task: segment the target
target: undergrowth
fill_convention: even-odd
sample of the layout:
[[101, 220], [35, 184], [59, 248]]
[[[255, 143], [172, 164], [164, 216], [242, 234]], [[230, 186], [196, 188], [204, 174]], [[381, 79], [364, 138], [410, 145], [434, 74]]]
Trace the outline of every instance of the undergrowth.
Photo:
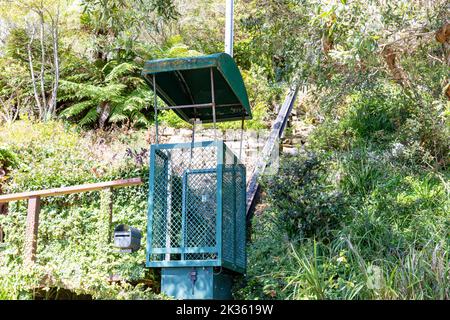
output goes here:
[[315, 114], [315, 118], [305, 120], [318, 124], [299, 155], [281, 158], [279, 173], [262, 178], [264, 211], [255, 216], [252, 221], [253, 230], [249, 251], [247, 278], [236, 285], [235, 297], [247, 299], [450, 299], [450, 211], [448, 153], [448, 122], [444, 115], [445, 101], [430, 102], [426, 108], [404, 95], [392, 84], [381, 82], [352, 92], [338, 103], [325, 104], [326, 98], [317, 91], [304, 101], [305, 118]]

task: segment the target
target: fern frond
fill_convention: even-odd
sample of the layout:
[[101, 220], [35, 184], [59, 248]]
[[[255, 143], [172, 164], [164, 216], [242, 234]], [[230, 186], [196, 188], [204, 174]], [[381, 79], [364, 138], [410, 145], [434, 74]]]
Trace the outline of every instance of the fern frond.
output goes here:
[[98, 114], [96, 108], [92, 108], [83, 118], [78, 124], [82, 126], [87, 125], [94, 123], [97, 120], [98, 116]]
[[113, 69], [118, 65], [118, 61], [116, 60], [111, 60], [105, 64], [101, 70], [101, 71], [103, 74], [104, 75], [108, 74]]
[[90, 107], [95, 107], [96, 105], [90, 100], [86, 100], [88, 101], [83, 101], [72, 105], [61, 112], [60, 115], [62, 117], [67, 118], [78, 115]]
[[145, 115], [139, 112], [134, 115], [133, 120], [134, 125], [139, 124], [144, 126], [148, 126], [152, 123], [145, 117]]
[[130, 63], [124, 62], [126, 63], [122, 63], [111, 70], [111, 72], [106, 76], [105, 81], [106, 82], [111, 82], [117, 80], [121, 77], [125, 75], [130, 74], [136, 71], [138, 68], [137, 66]]
[[124, 114], [120, 114], [119, 112], [118, 114], [114, 114], [110, 116], [109, 121], [115, 123], [125, 121], [128, 119], [128, 118], [129, 117]]
[[99, 86], [90, 84], [82, 83], [77, 83], [69, 81], [61, 80], [60, 85], [61, 90], [67, 95], [67, 94], [78, 100], [90, 99], [96, 102], [97, 105], [104, 101], [108, 101], [113, 99], [118, 96], [121, 96], [126, 87], [124, 84], [110, 84], [106, 86]]

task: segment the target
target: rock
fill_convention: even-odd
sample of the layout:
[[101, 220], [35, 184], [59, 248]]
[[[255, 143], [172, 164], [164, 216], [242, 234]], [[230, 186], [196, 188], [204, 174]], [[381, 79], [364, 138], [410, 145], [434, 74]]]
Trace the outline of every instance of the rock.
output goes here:
[[297, 155], [298, 153], [298, 149], [294, 147], [283, 147], [282, 152], [284, 154], [293, 155]]
[[214, 139], [215, 133], [216, 135], [216, 136], [219, 140], [222, 136], [222, 134], [220, 130], [208, 129], [207, 129], [203, 131], [203, 135], [212, 139]]
[[183, 128], [181, 129], [180, 129], [178, 133], [181, 136], [186, 137], [188, 136], [189, 138], [192, 134], [192, 130]]
[[292, 140], [292, 144], [295, 145], [304, 144], [304, 143], [303, 139], [299, 138], [295, 137], [297, 138], [293, 138]]
[[163, 133], [164, 136], [170, 136], [175, 135], [175, 128], [169, 127], [165, 127]]

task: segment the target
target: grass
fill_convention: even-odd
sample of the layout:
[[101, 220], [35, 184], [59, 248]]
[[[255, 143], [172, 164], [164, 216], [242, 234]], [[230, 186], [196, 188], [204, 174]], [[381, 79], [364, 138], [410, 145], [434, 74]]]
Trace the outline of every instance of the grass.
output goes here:
[[[286, 226], [276, 218], [284, 214], [274, 199], [262, 198], [268, 208], [264, 213], [253, 219], [254, 233], [249, 249], [249, 256], [248, 285], [237, 290], [237, 296], [243, 298], [316, 299], [450, 299], [450, 259], [449, 214], [450, 200], [447, 179], [448, 171], [434, 171], [425, 167], [409, 165], [392, 157], [381, 149], [368, 146], [328, 155], [328, 170], [320, 181], [328, 181], [328, 185], [343, 194], [346, 204], [341, 222], [332, 232], [332, 236], [325, 239], [314, 237], [293, 238], [287, 235]], [[295, 193], [294, 185], [276, 184], [269, 186], [280, 192], [280, 187]], [[261, 256], [270, 251], [278, 263], [261, 261]], [[305, 161], [299, 157], [288, 161], [292, 163]], [[307, 201], [314, 201], [319, 195], [311, 194]], [[295, 203], [291, 203], [290, 210], [296, 212]], [[286, 176], [287, 172], [279, 172], [277, 176]], [[302, 223], [314, 223], [308, 220]]]

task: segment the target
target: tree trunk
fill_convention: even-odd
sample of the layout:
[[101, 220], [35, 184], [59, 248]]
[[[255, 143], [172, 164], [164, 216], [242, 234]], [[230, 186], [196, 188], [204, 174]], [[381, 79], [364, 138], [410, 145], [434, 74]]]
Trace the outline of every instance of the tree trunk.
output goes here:
[[40, 77], [41, 91], [42, 103], [44, 114], [43, 113], [44, 119], [45, 120], [47, 120], [47, 102], [45, 90], [45, 54], [44, 35], [45, 29], [44, 22], [44, 13], [41, 11], [39, 11], [40, 23], [40, 33], [41, 55], [41, 64]]
[[110, 113], [111, 107], [110, 103], [108, 102], [102, 102], [98, 108], [97, 107], [97, 112], [99, 115], [99, 126], [102, 130], [103, 129], [106, 123]]
[[52, 92], [51, 99], [49, 103], [49, 116], [54, 117], [56, 113], [57, 99], [57, 95], [59, 84], [59, 78], [60, 74], [59, 65], [59, 54], [58, 52], [59, 48], [58, 44], [59, 36], [58, 23], [59, 25], [59, 6], [58, 6], [55, 18], [51, 17], [52, 21], [52, 32], [53, 48], [54, 70], [54, 82]]
[[36, 80], [34, 72], [34, 67], [33, 62], [32, 51], [31, 47], [34, 40], [35, 32], [35, 27], [33, 24], [33, 28], [29, 43], [27, 48], [28, 52], [29, 64], [32, 81], [33, 86], [34, 96], [38, 108], [39, 114], [39, 118], [41, 119], [43, 115], [43, 109], [39, 97], [37, 89]]

